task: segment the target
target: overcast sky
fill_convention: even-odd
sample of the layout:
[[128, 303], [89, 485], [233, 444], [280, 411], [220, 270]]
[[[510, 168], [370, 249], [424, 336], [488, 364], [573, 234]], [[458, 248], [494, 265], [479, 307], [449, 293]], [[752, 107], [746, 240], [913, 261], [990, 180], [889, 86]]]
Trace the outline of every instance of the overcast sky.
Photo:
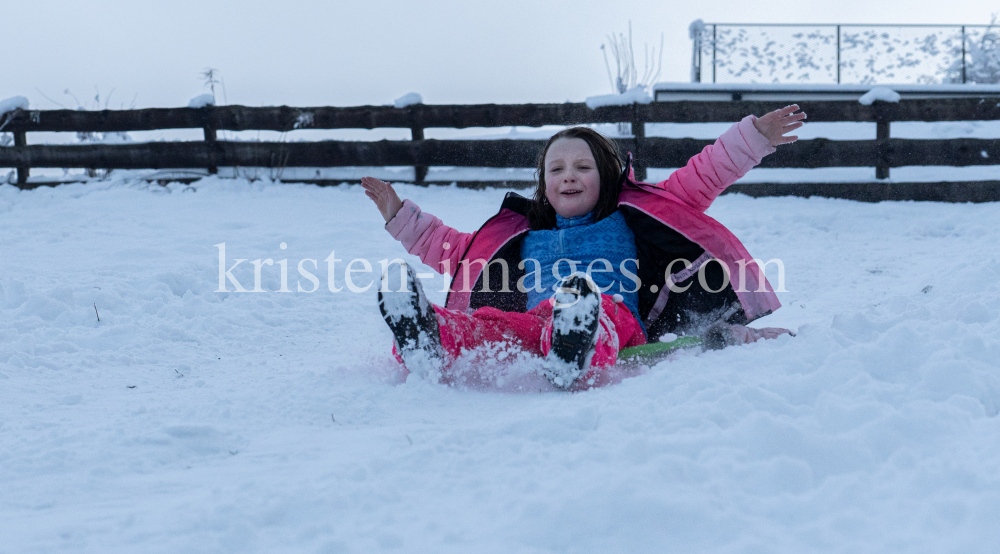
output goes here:
[[361, 2], [304, 0], [264, 1], [173, 0], [167, 1], [107, 0], [0, 0], [4, 39], [0, 51], [0, 99], [16, 95], [28, 96], [33, 108], [58, 108], [41, 94], [74, 109], [78, 102], [63, 92], [68, 89], [91, 110], [96, 92], [104, 99], [113, 92], [109, 107], [166, 107], [185, 106], [189, 99], [205, 91], [199, 74], [207, 67], [217, 68], [226, 82], [226, 98], [231, 104], [299, 106], [385, 104], [406, 93], [419, 92], [426, 103], [563, 102], [611, 92], [600, 49], [608, 33], [625, 31], [632, 20], [635, 47], [667, 39], [661, 81], [688, 81], [691, 50], [687, 26], [699, 17], [707, 22], [934, 23], [988, 24], [992, 12], [1000, 12], [1000, 0], [903, 1], [841, 0], [837, 2], [716, 0], [706, 2], [649, 0], [607, 1], [492, 0], [435, 1], [371, 0]]

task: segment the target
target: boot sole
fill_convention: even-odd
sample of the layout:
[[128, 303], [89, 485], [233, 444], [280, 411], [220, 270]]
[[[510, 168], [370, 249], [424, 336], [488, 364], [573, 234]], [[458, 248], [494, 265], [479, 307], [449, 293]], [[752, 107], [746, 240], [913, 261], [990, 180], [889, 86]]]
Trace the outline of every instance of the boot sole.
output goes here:
[[[587, 279], [581, 276], [571, 276], [560, 288], [556, 295], [556, 303], [553, 309], [553, 333], [549, 359], [556, 362], [562, 368], [553, 368], [545, 374], [556, 386], [564, 389], [570, 386], [585, 369], [597, 340], [601, 303], [600, 293], [590, 287]], [[559, 301], [563, 299], [575, 296], [576, 300], [571, 303]]]
[[388, 278], [388, 292], [378, 291], [378, 301], [381, 314], [394, 336], [398, 353], [403, 359], [408, 368], [429, 358], [436, 361], [441, 360], [440, 331], [433, 307], [426, 298], [420, 282], [415, 278], [413, 269], [407, 264], [405, 290], [401, 292], [390, 289], [393, 283], [399, 283], [395, 276]]

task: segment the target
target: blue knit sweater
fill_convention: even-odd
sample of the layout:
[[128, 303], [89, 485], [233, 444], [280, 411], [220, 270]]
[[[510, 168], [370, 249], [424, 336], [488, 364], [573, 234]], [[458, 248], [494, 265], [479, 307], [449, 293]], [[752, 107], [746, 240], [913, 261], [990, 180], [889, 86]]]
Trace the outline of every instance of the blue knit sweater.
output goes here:
[[[527, 309], [530, 310], [553, 295], [558, 282], [575, 271], [587, 272], [604, 293], [609, 295], [620, 294], [624, 298], [623, 302], [638, 319], [638, 297], [637, 290], [637, 253], [634, 234], [628, 226], [621, 211], [595, 222], [593, 213], [573, 218], [564, 218], [557, 215], [556, 229], [529, 231], [521, 246], [521, 255], [527, 275], [524, 281], [528, 296]], [[530, 260], [538, 260], [538, 267]], [[541, 283], [535, 282], [540, 274]], [[632, 275], [624, 274], [622, 268]]]

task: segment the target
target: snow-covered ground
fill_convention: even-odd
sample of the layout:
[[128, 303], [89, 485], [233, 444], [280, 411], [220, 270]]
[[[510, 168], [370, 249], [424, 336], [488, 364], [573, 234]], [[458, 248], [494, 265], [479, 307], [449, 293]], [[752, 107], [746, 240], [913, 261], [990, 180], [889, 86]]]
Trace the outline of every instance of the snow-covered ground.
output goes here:
[[[378, 314], [373, 290], [356, 294], [345, 288], [344, 267], [351, 259], [409, 258], [384, 230], [378, 213], [357, 186], [321, 187], [211, 179], [186, 187], [112, 181], [24, 191], [0, 187], [0, 552], [530, 552], [895, 552], [990, 552], [1000, 541], [1000, 268], [1000, 204], [862, 203], [829, 199], [721, 197], [708, 212], [735, 232], [756, 256], [785, 262], [784, 308], [755, 324], [793, 327], [799, 335], [697, 355], [690, 353], [628, 373], [618, 385], [576, 394], [553, 392], [523, 358], [507, 364], [466, 362], [471, 384], [450, 386], [406, 378], [389, 355], [390, 334]], [[494, 212], [505, 191], [400, 186], [400, 192], [459, 229], [473, 230]], [[264, 258], [261, 293], [219, 293], [219, 244], [225, 242], [227, 263]], [[289, 290], [313, 288], [297, 271], [299, 261], [319, 279], [319, 291], [278, 293], [282, 259], [287, 259]], [[253, 286], [253, 269], [245, 262], [232, 273], [248, 289]], [[336, 294], [327, 289], [326, 257], [336, 258]], [[441, 279], [424, 282], [436, 302], [441, 302]]]

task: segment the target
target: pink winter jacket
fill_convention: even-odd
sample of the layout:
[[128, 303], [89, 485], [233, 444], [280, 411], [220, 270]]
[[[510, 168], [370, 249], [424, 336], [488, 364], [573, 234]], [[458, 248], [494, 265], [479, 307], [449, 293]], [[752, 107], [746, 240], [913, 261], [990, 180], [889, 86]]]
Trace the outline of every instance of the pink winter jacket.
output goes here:
[[[766, 278], [760, 287], [757, 264], [736, 237], [722, 225], [704, 213], [718, 195], [775, 150], [753, 124], [755, 117], [751, 115], [729, 128], [717, 141], [689, 160], [686, 166], [672, 173], [667, 180], [654, 184], [636, 182], [631, 169], [620, 193], [619, 205], [633, 207], [677, 231], [703, 248], [713, 257], [724, 263], [733, 277], [734, 289], [750, 321], [781, 307]], [[446, 308], [464, 311], [468, 309], [472, 288], [482, 273], [484, 262], [492, 260], [501, 247], [530, 230], [527, 217], [508, 209], [502, 209], [474, 233], [464, 233], [443, 224], [439, 218], [421, 211], [415, 203], [407, 199], [398, 213], [386, 226], [390, 234], [402, 243], [406, 250], [439, 272], [453, 277]], [[743, 283], [737, 282], [737, 275], [746, 275]]]

